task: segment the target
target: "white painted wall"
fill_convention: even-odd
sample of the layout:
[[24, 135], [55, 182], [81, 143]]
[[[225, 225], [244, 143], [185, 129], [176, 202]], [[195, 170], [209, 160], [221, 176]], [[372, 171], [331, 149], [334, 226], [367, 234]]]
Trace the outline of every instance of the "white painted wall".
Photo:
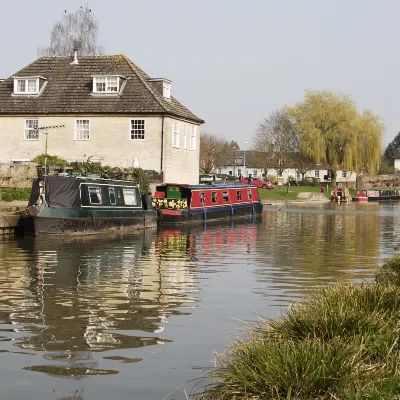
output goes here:
[[[50, 129], [48, 136], [48, 154], [56, 155], [71, 161], [78, 161], [87, 160], [89, 156], [94, 160], [98, 160], [107, 165], [126, 167], [132, 167], [136, 157], [140, 168], [161, 172], [161, 143], [162, 117], [129, 115], [125, 116], [72, 115], [66, 116], [32, 116], [18, 116], [0, 117], [0, 163], [9, 163], [13, 160], [29, 160], [45, 152], [45, 140], [46, 136], [42, 131], [39, 135], [39, 140], [24, 140], [25, 119], [39, 119], [39, 127], [59, 125], [65, 125], [65, 128]], [[199, 125], [196, 125], [196, 150], [189, 150], [189, 137], [186, 150], [183, 147], [183, 134], [181, 138], [182, 145], [178, 148], [172, 148], [172, 118], [164, 118], [163, 164], [164, 174], [164, 181], [171, 181], [179, 183], [198, 183], [199, 173], [199, 160], [200, 132]], [[145, 119], [146, 128], [144, 140], [130, 140], [130, 122], [131, 118]], [[75, 119], [88, 119], [90, 123], [90, 140], [75, 140]], [[179, 121], [181, 125], [187, 122]]]

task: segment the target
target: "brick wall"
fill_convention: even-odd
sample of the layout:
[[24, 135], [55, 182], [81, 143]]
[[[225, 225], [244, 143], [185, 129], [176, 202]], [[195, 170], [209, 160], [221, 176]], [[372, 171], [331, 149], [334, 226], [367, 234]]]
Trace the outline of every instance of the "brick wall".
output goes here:
[[388, 188], [400, 188], [400, 174], [392, 174], [388, 175], [359, 175], [357, 179], [357, 187], [360, 189]]
[[32, 163], [26, 165], [20, 165], [0, 164], [0, 187], [30, 188], [32, 183], [32, 179], [37, 178], [36, 164]]

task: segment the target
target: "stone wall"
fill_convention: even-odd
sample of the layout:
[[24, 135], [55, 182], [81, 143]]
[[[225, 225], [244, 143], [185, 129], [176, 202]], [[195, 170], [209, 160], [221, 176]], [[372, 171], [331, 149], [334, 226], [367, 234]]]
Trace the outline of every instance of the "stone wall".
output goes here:
[[30, 188], [32, 184], [32, 179], [37, 177], [36, 163], [30, 163], [25, 165], [20, 165], [0, 164], [0, 187], [28, 188]]
[[400, 188], [400, 174], [390, 174], [388, 175], [359, 175], [357, 179], [357, 188], [367, 190], [367, 189], [390, 188]]

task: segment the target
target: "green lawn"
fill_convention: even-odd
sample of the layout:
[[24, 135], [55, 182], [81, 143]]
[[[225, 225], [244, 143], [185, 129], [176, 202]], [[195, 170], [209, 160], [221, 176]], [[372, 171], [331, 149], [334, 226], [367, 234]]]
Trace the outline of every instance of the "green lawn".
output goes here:
[[[280, 186], [282, 187], [275, 186], [275, 189], [264, 189], [260, 188], [258, 189], [260, 198], [262, 200], [292, 200], [297, 198], [297, 194], [303, 192], [311, 192], [320, 193], [320, 187], [304, 186], [291, 186], [288, 191], [288, 186]], [[330, 192], [330, 187], [329, 190]]]

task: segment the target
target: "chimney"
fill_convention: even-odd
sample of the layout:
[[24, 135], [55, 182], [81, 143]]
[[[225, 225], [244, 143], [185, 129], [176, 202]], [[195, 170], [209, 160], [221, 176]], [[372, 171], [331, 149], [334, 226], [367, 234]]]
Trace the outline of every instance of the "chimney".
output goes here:
[[71, 65], [74, 65], [79, 64], [78, 57], [82, 56], [83, 45], [82, 44], [82, 40], [74, 40], [74, 59]]
[[74, 49], [74, 58], [72, 62], [71, 61], [70, 65], [75, 65], [79, 64], [78, 57], [78, 53], [77, 49]]

